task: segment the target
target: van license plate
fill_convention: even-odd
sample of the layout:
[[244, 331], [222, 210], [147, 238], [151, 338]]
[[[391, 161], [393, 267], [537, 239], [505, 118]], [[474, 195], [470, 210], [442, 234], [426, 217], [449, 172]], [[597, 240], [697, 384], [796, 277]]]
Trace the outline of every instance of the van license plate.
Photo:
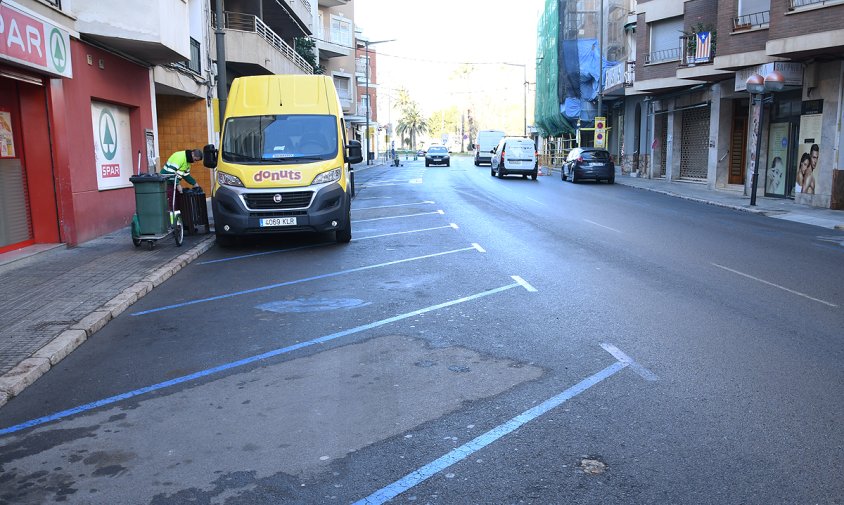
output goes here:
[[264, 218], [260, 219], [260, 226], [263, 227], [288, 226], [293, 226], [297, 225], [297, 217], [285, 217], [283, 218]]

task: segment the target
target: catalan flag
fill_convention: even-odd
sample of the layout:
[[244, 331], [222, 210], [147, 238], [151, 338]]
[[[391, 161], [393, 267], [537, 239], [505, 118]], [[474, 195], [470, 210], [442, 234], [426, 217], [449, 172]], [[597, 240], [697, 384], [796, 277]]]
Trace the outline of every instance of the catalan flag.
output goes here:
[[711, 61], [711, 32], [696, 32], [696, 38], [695, 63], [706, 63]]

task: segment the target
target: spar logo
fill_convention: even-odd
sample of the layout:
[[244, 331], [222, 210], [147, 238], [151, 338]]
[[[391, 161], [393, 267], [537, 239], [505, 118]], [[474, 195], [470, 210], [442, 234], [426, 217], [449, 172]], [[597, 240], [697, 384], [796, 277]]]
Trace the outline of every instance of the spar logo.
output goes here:
[[65, 45], [65, 41], [61, 33], [58, 29], [55, 28], [51, 31], [49, 45], [50, 43], [50, 55], [52, 62], [58, 73], [64, 73], [67, 65], [67, 48]]
[[254, 173], [253, 180], [257, 183], [264, 181], [280, 181], [285, 180], [294, 181], [298, 181], [302, 179], [302, 174], [300, 171], [290, 170], [278, 170], [274, 171], [265, 170]]
[[100, 114], [98, 125], [99, 141], [100, 149], [104, 157], [109, 161], [113, 159], [117, 152], [117, 132], [115, 119], [111, 112], [105, 107]]

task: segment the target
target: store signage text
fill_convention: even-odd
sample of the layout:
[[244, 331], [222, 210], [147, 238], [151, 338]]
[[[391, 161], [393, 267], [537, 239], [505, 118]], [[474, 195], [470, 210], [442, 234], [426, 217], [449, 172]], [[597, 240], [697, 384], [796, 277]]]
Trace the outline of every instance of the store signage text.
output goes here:
[[70, 50], [70, 41], [68, 32], [48, 23], [31, 16], [4, 2], [0, 4], [0, 60], [7, 60], [33, 68], [66, 77], [72, 77], [72, 70]]

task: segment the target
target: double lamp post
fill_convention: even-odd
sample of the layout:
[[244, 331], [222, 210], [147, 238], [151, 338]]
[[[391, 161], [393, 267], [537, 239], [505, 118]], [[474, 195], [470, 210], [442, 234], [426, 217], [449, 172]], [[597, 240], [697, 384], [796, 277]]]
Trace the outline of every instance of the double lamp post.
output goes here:
[[750, 205], [755, 207], [758, 182], [759, 162], [761, 146], [761, 135], [765, 104], [772, 103], [773, 97], [770, 93], [780, 92], [784, 89], [785, 81], [783, 74], [775, 70], [763, 77], [755, 73], [746, 79], [746, 89], [751, 95], [751, 103], [757, 105], [752, 114], [753, 139], [754, 143], [750, 166], [751, 174], [751, 192]]

